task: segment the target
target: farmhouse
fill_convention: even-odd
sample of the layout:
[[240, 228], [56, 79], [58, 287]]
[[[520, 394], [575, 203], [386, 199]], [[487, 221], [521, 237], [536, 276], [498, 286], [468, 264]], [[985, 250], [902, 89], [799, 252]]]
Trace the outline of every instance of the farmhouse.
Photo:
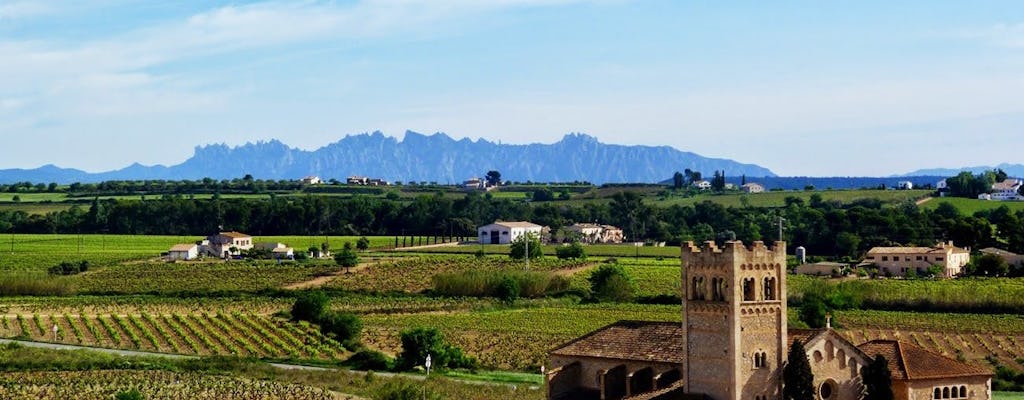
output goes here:
[[785, 243], [777, 241], [772, 249], [757, 241], [749, 248], [733, 240], [720, 249], [712, 241], [699, 248], [692, 243], [684, 244], [682, 251], [683, 323], [620, 321], [562, 345], [550, 352], [546, 378], [549, 399], [648, 399], [777, 400], [782, 394], [782, 370], [790, 347], [798, 340], [804, 345], [814, 378], [815, 398], [819, 400], [852, 400], [861, 398], [864, 388], [861, 378], [861, 369], [880, 354], [885, 357], [892, 372], [895, 399], [991, 399], [991, 374], [987, 371], [902, 342], [878, 340], [856, 346], [829, 327], [816, 330], [787, 329]]
[[941, 277], [950, 278], [961, 274], [963, 268], [970, 260], [970, 250], [954, 246], [952, 241], [944, 243], [940, 243], [933, 247], [876, 247], [869, 250], [864, 261], [878, 267], [881, 274], [896, 276], [906, 276], [908, 271], [913, 270], [918, 273], [923, 273], [934, 264], [942, 267]]
[[1018, 179], [1007, 179], [1001, 182], [998, 182], [992, 185], [991, 200], [1007, 201], [1008, 200], [1024, 200], [1024, 196], [1021, 196], [1019, 192], [1022, 185], [1022, 181]]
[[709, 190], [712, 188], [712, 184], [708, 181], [704, 180], [699, 180], [701, 181], [697, 181], [693, 182], [693, 186], [694, 186], [701, 190]]
[[202, 243], [203, 253], [213, 256], [226, 258], [231, 256], [240, 254], [244, 250], [252, 249], [254, 245], [251, 236], [240, 232], [231, 231], [229, 232], [221, 232], [217, 234], [209, 236]]
[[528, 233], [540, 237], [542, 233], [542, 226], [528, 222], [496, 222], [491, 224], [482, 226], [478, 228], [478, 238], [480, 244], [509, 244], [521, 236]]
[[577, 223], [564, 228], [568, 232], [582, 243], [622, 243], [624, 237], [623, 230], [614, 226], [608, 225], [582, 223]]
[[199, 246], [195, 244], [177, 244], [172, 246], [168, 252], [167, 258], [169, 261], [186, 260], [184, 261], [191, 260], [198, 258], [199, 252]]
[[374, 186], [386, 186], [390, 183], [380, 178], [371, 178], [364, 176], [349, 176], [345, 182], [349, 185]]
[[294, 259], [294, 250], [283, 243], [271, 242], [260, 242], [255, 244], [255, 248], [265, 250], [270, 252], [273, 258], [278, 259]]
[[301, 183], [305, 185], [317, 185], [322, 184], [322, 181], [320, 177], [316, 176], [306, 176], [301, 179]]
[[983, 254], [990, 254], [995, 255], [1003, 259], [1008, 265], [1013, 266], [1024, 266], [1024, 255], [1017, 254], [1012, 252], [992, 247], [991, 247], [980, 250], [979, 252]]
[[473, 177], [463, 182], [463, 188], [466, 190], [481, 190], [486, 188], [486, 181], [482, 179], [477, 177]]
[[755, 183], [747, 183], [741, 186], [741, 190], [747, 193], [760, 193], [764, 192], [764, 188], [761, 184]]

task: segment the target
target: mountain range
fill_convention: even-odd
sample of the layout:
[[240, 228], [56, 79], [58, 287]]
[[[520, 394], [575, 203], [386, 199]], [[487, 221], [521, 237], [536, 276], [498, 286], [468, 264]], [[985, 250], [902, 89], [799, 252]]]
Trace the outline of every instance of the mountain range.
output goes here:
[[1024, 177], [1024, 165], [1018, 164], [1001, 163], [995, 166], [979, 166], [956, 168], [945, 168], [923, 169], [914, 171], [900, 176], [920, 176], [924, 175], [948, 177], [957, 175], [962, 171], [968, 171], [975, 174], [996, 169], [1001, 169], [1010, 176], [1017, 177]]
[[393, 181], [428, 181], [453, 184], [495, 169], [501, 173], [503, 179], [515, 181], [554, 182], [588, 181], [596, 184], [611, 183], [652, 183], [661, 181], [675, 172], [690, 169], [710, 177], [713, 171], [722, 170], [733, 176], [770, 177], [776, 174], [764, 167], [723, 159], [705, 157], [666, 146], [617, 145], [603, 143], [586, 134], [569, 134], [553, 144], [503, 144], [484, 140], [454, 139], [443, 133], [428, 135], [407, 131], [402, 141], [379, 133], [349, 135], [338, 141], [312, 151], [293, 148], [277, 140], [253, 143], [232, 147], [222, 144], [197, 146], [192, 157], [180, 164], [171, 166], [146, 166], [136, 163], [119, 170], [95, 173], [49, 165], [34, 169], [0, 169], [0, 183], [27, 181], [62, 183], [162, 179], [166, 180], [233, 179], [250, 174], [258, 179], [297, 179], [310, 175], [343, 180], [350, 175], [361, 175]]

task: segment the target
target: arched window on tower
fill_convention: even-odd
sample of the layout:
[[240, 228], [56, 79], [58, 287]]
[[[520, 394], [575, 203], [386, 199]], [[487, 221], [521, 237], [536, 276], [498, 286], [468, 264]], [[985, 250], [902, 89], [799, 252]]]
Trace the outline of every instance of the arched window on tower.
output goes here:
[[706, 289], [705, 284], [704, 277], [694, 277], [693, 280], [693, 289], [692, 300], [706, 300]]
[[743, 278], [743, 301], [755, 301], [755, 282], [754, 278]]
[[725, 278], [712, 278], [712, 301], [725, 301]]
[[763, 299], [767, 301], [770, 300], [776, 300], [776, 286], [775, 281], [777, 280], [773, 277], [764, 278], [763, 291]]
[[960, 396], [958, 397], [962, 398], [966, 398], [967, 396], [967, 390], [966, 386], [960, 386], [959, 392]]

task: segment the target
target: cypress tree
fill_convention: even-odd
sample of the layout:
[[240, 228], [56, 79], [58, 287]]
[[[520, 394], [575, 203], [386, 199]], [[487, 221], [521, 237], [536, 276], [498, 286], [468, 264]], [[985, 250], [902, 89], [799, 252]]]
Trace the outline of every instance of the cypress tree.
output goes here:
[[862, 370], [862, 377], [865, 388], [865, 395], [864, 400], [894, 400], [894, 395], [892, 389], [892, 384], [891, 373], [886, 358], [879, 354], [866, 366]]
[[783, 370], [783, 400], [814, 400], [814, 395], [813, 376], [803, 343], [797, 339], [790, 348], [788, 356], [788, 360]]

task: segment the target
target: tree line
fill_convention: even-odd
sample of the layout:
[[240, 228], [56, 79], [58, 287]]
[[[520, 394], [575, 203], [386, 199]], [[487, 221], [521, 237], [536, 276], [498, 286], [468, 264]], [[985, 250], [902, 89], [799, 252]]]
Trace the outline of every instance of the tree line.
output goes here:
[[200, 235], [226, 228], [259, 235], [426, 235], [475, 236], [475, 227], [498, 220], [525, 220], [550, 227], [553, 231], [576, 222], [597, 222], [621, 227], [629, 241], [657, 241], [675, 245], [682, 241], [733, 240], [777, 240], [781, 217], [784, 239], [792, 246], [804, 246], [810, 254], [840, 257], [858, 257], [873, 246], [908, 245], [931, 246], [938, 241], [953, 240], [956, 245], [977, 248], [995, 246], [1019, 253], [1024, 251], [1024, 211], [1012, 212], [1005, 206], [964, 216], [953, 206], [942, 202], [935, 210], [921, 208], [910, 202], [894, 205], [875, 199], [862, 199], [847, 203], [825, 200], [816, 193], [808, 201], [791, 195], [782, 207], [728, 207], [708, 201], [690, 205], [657, 206], [646, 203], [641, 195], [629, 192], [616, 193], [609, 201], [573, 204], [527, 203], [472, 192], [455, 199], [440, 193], [420, 195], [410, 201], [368, 196], [339, 197], [307, 195], [258, 199], [191, 199], [174, 196], [145, 201], [103, 199], [38, 216], [15, 210], [0, 211], [0, 233], [98, 233], [121, 234]]

